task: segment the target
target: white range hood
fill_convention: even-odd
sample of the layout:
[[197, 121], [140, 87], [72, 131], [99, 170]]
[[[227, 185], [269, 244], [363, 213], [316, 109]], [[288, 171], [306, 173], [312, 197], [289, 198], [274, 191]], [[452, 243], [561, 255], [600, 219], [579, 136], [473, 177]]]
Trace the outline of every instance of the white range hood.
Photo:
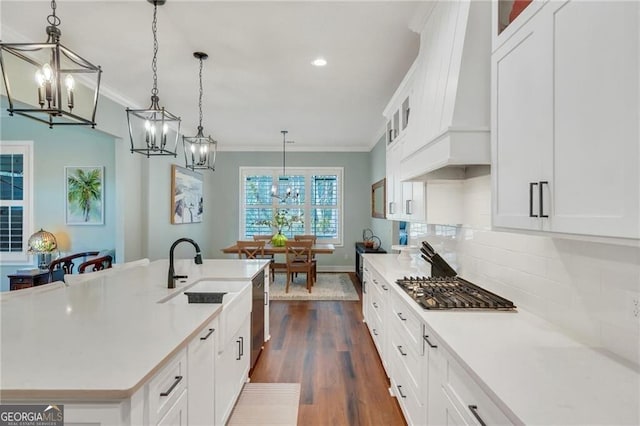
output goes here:
[[423, 18], [420, 51], [413, 68], [411, 113], [403, 140], [399, 175], [400, 181], [413, 181], [443, 178], [464, 178], [466, 166], [490, 165], [490, 103], [491, 3], [466, 0], [453, 2], [441, 1], [429, 10]]

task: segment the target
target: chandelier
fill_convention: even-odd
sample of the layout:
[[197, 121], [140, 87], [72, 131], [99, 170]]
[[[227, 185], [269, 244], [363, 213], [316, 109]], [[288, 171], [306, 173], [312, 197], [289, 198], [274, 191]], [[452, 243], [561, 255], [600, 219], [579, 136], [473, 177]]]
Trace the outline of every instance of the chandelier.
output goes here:
[[[299, 191], [298, 187], [293, 193], [291, 186], [288, 184], [284, 195], [278, 195], [278, 183], [273, 183], [271, 190], [271, 197], [278, 198], [281, 202], [285, 202], [288, 199], [299, 199]], [[295, 143], [292, 141], [287, 141], [286, 138], [287, 130], [282, 130], [281, 132], [283, 135], [283, 169], [281, 178], [278, 179], [286, 180], [288, 183], [288, 178], [286, 174], [286, 156], [285, 147], [287, 143]]]
[[[102, 70], [66, 47], [60, 44], [61, 32], [59, 28], [61, 21], [56, 14], [56, 1], [52, 0], [51, 5], [52, 12], [47, 18], [48, 26], [46, 27], [47, 41], [40, 43], [0, 43], [0, 66], [8, 102], [8, 111], [10, 116], [16, 114], [31, 118], [46, 124], [51, 128], [55, 125], [88, 125], [95, 127], [95, 119]], [[26, 76], [35, 76], [31, 84]], [[80, 80], [82, 85], [77, 84], [76, 79]]]
[[136, 152], [148, 156], [165, 156], [170, 155], [175, 157], [180, 127], [180, 118], [159, 105], [157, 82], [157, 55], [158, 51], [157, 28], [157, 7], [165, 4], [166, 0], [146, 0], [154, 5], [152, 26], [153, 38], [153, 57], [152, 61], [153, 85], [151, 92], [151, 106], [146, 109], [126, 109], [132, 153]]
[[185, 157], [186, 167], [193, 170], [202, 169], [214, 170], [217, 147], [217, 141], [213, 140], [210, 136], [204, 136], [202, 122], [203, 115], [202, 110], [202, 99], [203, 95], [202, 82], [203, 61], [207, 59], [208, 55], [202, 52], [194, 52], [194, 57], [198, 59], [200, 63], [199, 72], [199, 120], [198, 131], [196, 135], [191, 137], [183, 136], [183, 145]]

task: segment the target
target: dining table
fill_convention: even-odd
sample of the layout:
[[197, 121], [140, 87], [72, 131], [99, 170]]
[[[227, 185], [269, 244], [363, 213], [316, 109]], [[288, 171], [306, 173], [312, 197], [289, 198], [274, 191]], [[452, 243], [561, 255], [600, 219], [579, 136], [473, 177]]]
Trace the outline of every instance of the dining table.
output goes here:
[[[335, 250], [334, 244], [326, 243], [315, 243], [311, 248], [312, 254], [332, 254]], [[264, 245], [264, 254], [267, 255], [286, 254], [286, 248], [283, 246], [274, 246], [269, 243]], [[230, 254], [237, 254], [238, 250], [237, 243], [232, 245], [221, 249], [223, 253]]]

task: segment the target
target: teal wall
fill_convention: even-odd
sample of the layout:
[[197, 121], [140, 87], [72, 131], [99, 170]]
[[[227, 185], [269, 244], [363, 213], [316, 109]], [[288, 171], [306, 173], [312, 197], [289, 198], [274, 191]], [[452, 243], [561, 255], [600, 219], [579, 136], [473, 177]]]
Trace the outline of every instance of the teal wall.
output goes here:
[[[57, 239], [61, 252], [70, 253], [100, 249], [116, 249], [116, 179], [114, 138], [101, 132], [80, 126], [57, 127], [52, 129], [31, 119], [18, 116], [8, 117], [3, 113], [0, 123], [0, 141], [21, 141], [32, 140], [34, 145], [34, 231], [41, 228], [53, 233]], [[104, 225], [86, 226], [69, 226], [65, 224], [65, 193], [64, 166], [105, 166], [105, 186], [104, 190], [105, 202], [105, 216]], [[13, 273], [17, 269], [30, 267], [30, 265], [0, 265], [1, 282], [0, 287], [3, 291], [9, 288], [6, 274]]]
[[[200, 245], [205, 257], [212, 258], [224, 258], [232, 256], [224, 254], [219, 250], [236, 242], [239, 238], [239, 167], [244, 166], [269, 167], [282, 165], [282, 154], [278, 152], [231, 152], [226, 151], [218, 153], [215, 172], [204, 172], [204, 205], [203, 224], [169, 225], [169, 212], [170, 198], [169, 189], [170, 163], [181, 164], [177, 161], [171, 161], [164, 164], [157, 163], [149, 168], [149, 207], [156, 206], [158, 213], [149, 216], [148, 258], [152, 259], [167, 258], [170, 244], [179, 236], [187, 236], [195, 239]], [[344, 226], [343, 247], [338, 247], [333, 255], [324, 255], [319, 257], [319, 268], [325, 270], [354, 270], [354, 243], [360, 241], [363, 228], [369, 227], [370, 215], [370, 164], [368, 152], [287, 152], [287, 165], [293, 167], [344, 167]], [[185, 257], [193, 256], [190, 247], [186, 247], [181, 254]]]
[[[370, 185], [386, 177], [386, 151], [385, 136], [383, 134], [370, 153]], [[374, 218], [370, 216], [370, 228], [375, 235], [379, 237], [381, 241], [381, 245], [387, 252], [391, 252], [390, 247], [397, 239], [393, 240], [393, 230], [395, 222], [385, 219]], [[386, 204], [388, 207], [388, 200]]]

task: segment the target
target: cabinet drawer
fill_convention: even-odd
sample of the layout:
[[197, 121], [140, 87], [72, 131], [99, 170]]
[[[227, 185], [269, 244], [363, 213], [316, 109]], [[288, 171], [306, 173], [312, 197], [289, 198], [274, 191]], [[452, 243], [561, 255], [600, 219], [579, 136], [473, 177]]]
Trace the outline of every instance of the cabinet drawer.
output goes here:
[[460, 414], [467, 420], [468, 424], [481, 424], [479, 419], [487, 425], [509, 425], [513, 424], [505, 414], [489, 397], [480, 387], [474, 379], [454, 360], [448, 356], [446, 380], [443, 387], [444, 393], [457, 409]]
[[370, 305], [369, 310], [371, 316], [375, 316], [380, 324], [384, 324], [384, 318], [385, 320], [384, 311], [384, 302], [379, 295], [374, 291], [369, 294]]
[[150, 424], [156, 424], [158, 419], [162, 418], [166, 413], [175, 403], [187, 386], [187, 356], [186, 349], [183, 349], [151, 379], [148, 385], [149, 411]]
[[392, 292], [391, 302], [390, 317], [388, 321], [393, 324], [398, 324], [401, 326], [397, 330], [404, 334], [403, 340], [406, 340], [406, 344], [412, 346], [415, 351], [420, 355], [424, 354], [422, 319], [413, 311], [412, 307], [408, 306], [395, 292]]
[[422, 399], [425, 386], [423, 382], [423, 368], [425, 368], [426, 361], [424, 357], [416, 351], [414, 347], [403, 337], [404, 333], [400, 329], [401, 326], [393, 322], [389, 329], [388, 338], [390, 343], [388, 349], [393, 355], [395, 364], [398, 370], [402, 368], [404, 377], [406, 380], [406, 384], [411, 386], [419, 399]]
[[404, 371], [396, 368], [394, 368], [391, 380], [392, 390], [400, 405], [408, 425], [424, 425], [426, 418], [426, 408], [422, 402], [422, 399], [414, 392], [413, 387], [408, 384], [409, 380], [407, 379]]
[[374, 313], [370, 318], [370, 319], [367, 323], [368, 328], [378, 352], [381, 357], [383, 356], [382, 347], [383, 349], [383, 339], [384, 331], [382, 322], [380, 322], [377, 316]]

